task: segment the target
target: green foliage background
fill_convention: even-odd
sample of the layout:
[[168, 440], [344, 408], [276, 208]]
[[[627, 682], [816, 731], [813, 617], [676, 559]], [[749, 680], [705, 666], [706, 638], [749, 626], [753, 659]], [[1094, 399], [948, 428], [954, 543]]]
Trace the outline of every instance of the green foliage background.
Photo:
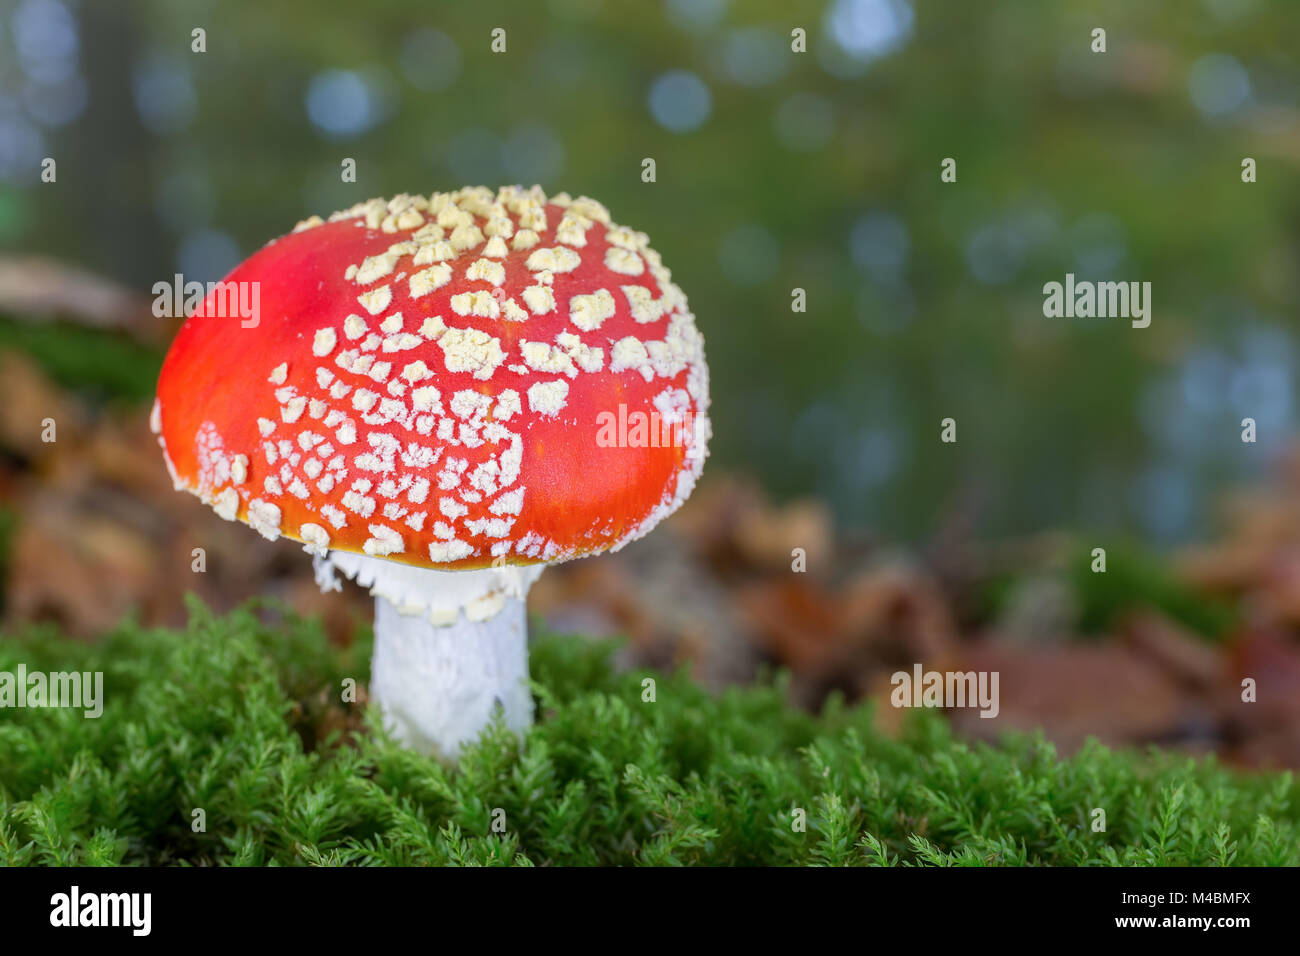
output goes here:
[[[755, 470], [778, 495], [821, 494], [846, 526], [868, 524], [893, 536], [923, 537], [948, 509], [974, 504], [979, 531], [1004, 534], [1060, 524], [1175, 539], [1204, 531], [1206, 504], [1223, 481], [1262, 469], [1293, 432], [1300, 146], [1300, 21], [1293, 0], [888, 1], [911, 12], [910, 27], [892, 53], [855, 59], [836, 48], [835, 10], [879, 9], [887, 0], [750, 0], [694, 5], [723, 11], [720, 21], [689, 23], [669, 13], [688, 4], [578, 0], [446, 2], [299, 0], [233, 5], [191, 0], [75, 4], [90, 95], [82, 118], [43, 135], [60, 164], [57, 189], [31, 180], [0, 182], [0, 242], [68, 257], [146, 289], [176, 270], [178, 246], [192, 229], [230, 235], [245, 255], [301, 218], [375, 195], [456, 187], [470, 173], [495, 186], [520, 132], [542, 128], [562, 146], [563, 162], [543, 187], [600, 197], [620, 220], [649, 232], [698, 314], [713, 371], [717, 465]], [[1152, 281], [1155, 320], [1144, 332], [1115, 321], [1043, 319], [1041, 286], [1108, 256], [1104, 278]], [[332, 139], [313, 127], [303, 103], [313, 77], [326, 70], [357, 70], [381, 90], [383, 119], [360, 136]], [[695, 72], [711, 90], [711, 116], [697, 131], [678, 134], [657, 124], [647, 106], [648, 90], [669, 69]], [[1222, 116], [1202, 116], [1189, 95], [1190, 72], [1212, 54], [1235, 59], [1252, 83], [1248, 103]], [[421, 29], [451, 37], [461, 65], [445, 89], [421, 90], [402, 72], [403, 43]], [[146, 128], [133, 102], [142, 66], [151, 62], [194, 100], [183, 124], [162, 133]], [[853, 255], [854, 228], [875, 214], [904, 225], [906, 254], [896, 274], [873, 270]], [[815, 149], [794, 149], [778, 133], [778, 111], [797, 94], [830, 114], [831, 136]], [[735, 232], [767, 235], [776, 253], [753, 284], [735, 282], [719, 258]], [[727, 51], [743, 31], [758, 31], [775, 75], [769, 82], [737, 83]], [[1005, 266], [1005, 281], [979, 281], [970, 262], [976, 246]], [[1267, 418], [1259, 446], [1242, 446], [1237, 422], [1252, 411]], [[959, 417], [959, 444], [938, 443], [938, 421]], [[1207, 361], [1227, 378], [1196, 379], [1189, 408], [1188, 376]], [[809, 54], [789, 53], [791, 28], [808, 30]], [[939, 183], [939, 160], [958, 159], [958, 183]], [[1108, 29], [1108, 53], [1088, 52], [1093, 27]], [[1240, 182], [1242, 156], [1259, 160], [1258, 183]], [[790, 314], [791, 288], [808, 290], [809, 312]], [[339, 183], [341, 158], [357, 159], [358, 183]], [[508, 53], [489, 52], [492, 28], [508, 29]], [[208, 30], [207, 53], [188, 52], [193, 27]], [[639, 181], [644, 156], [658, 161], [658, 183]], [[16, 97], [22, 82], [12, 65], [0, 75]]]

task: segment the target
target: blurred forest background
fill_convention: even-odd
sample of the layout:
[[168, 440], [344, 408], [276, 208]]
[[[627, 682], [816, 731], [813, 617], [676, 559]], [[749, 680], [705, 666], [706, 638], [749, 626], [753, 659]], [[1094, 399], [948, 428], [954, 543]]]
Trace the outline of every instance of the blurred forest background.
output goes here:
[[[706, 484], [673, 527], [623, 555], [544, 576], [535, 603], [557, 628], [631, 633], [638, 660], [690, 660], [707, 680], [747, 679], [767, 661], [790, 667], [806, 700], [876, 691], [891, 668], [916, 660], [1002, 666], [1006, 719], [1046, 727], [1068, 746], [1084, 733], [1216, 748], [1244, 762], [1300, 764], [1300, 703], [1232, 710], [1241, 673], [1269, 672], [1274, 696], [1300, 702], [1300, 517], [1297, 513], [1295, 312], [1300, 301], [1300, 7], [1292, 0], [643, 0], [277, 2], [0, 0], [0, 564], [7, 621], [47, 620], [88, 635], [123, 616], [174, 620], [186, 589], [220, 605], [269, 590], [301, 608], [334, 615], [292, 545], [268, 545], [172, 491], [144, 422], [172, 324], [149, 315], [148, 289], [175, 274], [208, 282], [298, 220], [374, 196], [516, 182], [600, 198], [618, 221], [648, 232], [697, 313], [712, 370], [715, 440]], [[1155, 305], [1148, 330], [1114, 319], [1044, 319], [1041, 286], [1070, 272], [1082, 279], [1150, 281]], [[808, 548], [810, 575], [791, 578], [790, 547]], [[188, 555], [197, 542], [210, 549], [208, 571], [193, 575]], [[1087, 554], [1110, 547], [1108, 575], [1090, 574]], [[958, 419], [958, 443], [939, 442], [940, 419]], [[41, 443], [38, 422], [57, 418], [59, 442]], [[957, 183], [939, 182], [942, 158], [957, 159]], [[1258, 161], [1258, 183], [1241, 182], [1242, 157]], [[1256, 419], [1258, 443], [1242, 444], [1240, 422]], [[808, 53], [791, 53], [793, 28], [806, 29]], [[790, 312], [793, 288], [807, 290], [807, 313]], [[657, 183], [641, 182], [642, 158], [657, 160]], [[1093, 28], [1106, 28], [1107, 53], [1090, 51]], [[41, 182], [43, 158], [57, 159], [57, 183]], [[495, 27], [507, 29], [507, 53], [490, 52]], [[357, 160], [357, 183], [339, 179], [345, 157]], [[206, 53], [191, 52], [193, 28], [206, 30]]]

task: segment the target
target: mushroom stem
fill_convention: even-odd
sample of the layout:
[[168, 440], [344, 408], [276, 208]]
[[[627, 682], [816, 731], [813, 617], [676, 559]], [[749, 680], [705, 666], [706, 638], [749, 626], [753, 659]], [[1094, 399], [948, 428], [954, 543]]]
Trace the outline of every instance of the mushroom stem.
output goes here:
[[406, 746], [449, 762], [457, 760], [464, 745], [476, 739], [500, 711], [506, 727], [521, 738], [532, 722], [533, 704], [528, 683], [527, 622], [525, 600], [517, 596], [506, 597], [504, 608], [486, 620], [472, 621], [460, 609], [454, 624], [440, 626], [431, 622], [427, 614], [404, 614], [384, 596], [376, 596], [375, 636], [370, 693], [392, 735]]

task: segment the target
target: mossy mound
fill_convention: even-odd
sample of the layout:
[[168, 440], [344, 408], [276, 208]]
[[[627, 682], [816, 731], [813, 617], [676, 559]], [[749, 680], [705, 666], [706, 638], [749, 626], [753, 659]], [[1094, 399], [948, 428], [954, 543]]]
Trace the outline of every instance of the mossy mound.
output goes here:
[[[251, 607], [222, 618], [196, 606], [185, 632], [122, 627], [94, 646], [73, 642], [45, 629], [0, 639], [0, 671], [103, 671], [104, 714], [91, 720], [75, 709], [0, 710], [0, 863], [15, 865], [299, 865], [303, 864], [732, 865], [1150, 865], [1300, 865], [1300, 811], [1290, 774], [1239, 775], [1208, 761], [1160, 753], [1126, 754], [1091, 745], [1067, 760], [1040, 738], [1012, 737], [997, 748], [964, 744], [931, 712], [910, 717], [898, 740], [875, 731], [869, 707], [832, 706], [817, 716], [787, 706], [781, 683], [713, 696], [682, 675], [619, 673], [610, 668], [610, 645], [543, 635], [532, 651], [539, 719], [522, 750], [506, 732], [489, 732], [454, 771], [390, 744], [361, 705], [341, 702], [345, 681], [366, 679], [368, 647], [333, 648], [313, 623]], [[1106, 811], [1106, 831], [1092, 832], [1093, 808]]]

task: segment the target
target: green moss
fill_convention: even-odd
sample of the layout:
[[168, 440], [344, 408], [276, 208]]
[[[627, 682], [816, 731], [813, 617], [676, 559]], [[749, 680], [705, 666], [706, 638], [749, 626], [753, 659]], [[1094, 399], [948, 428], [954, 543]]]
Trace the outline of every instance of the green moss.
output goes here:
[[[1077, 605], [1077, 629], [1088, 637], [1112, 635], [1121, 628], [1127, 614], [1153, 609], [1197, 635], [1212, 641], [1224, 640], [1239, 625], [1239, 611], [1232, 600], [1194, 588], [1172, 570], [1167, 556], [1162, 556], [1134, 541], [1099, 541], [1072, 544], [1064, 555], [1060, 577]], [[968, 611], [974, 622], [991, 623], [1008, 612], [1028, 571], [1023, 567], [988, 576], [973, 592]], [[1093, 548], [1104, 547], [1106, 554], [1106, 572], [1094, 572]]]
[[61, 385], [97, 396], [144, 402], [152, 399], [162, 361], [161, 353], [135, 342], [116, 332], [82, 327], [63, 323], [39, 323], [15, 320], [0, 315], [0, 348], [25, 352], [34, 358], [48, 375]]
[[1123, 613], [1143, 606], [1157, 609], [1193, 632], [1212, 639], [1222, 639], [1236, 624], [1236, 613], [1227, 601], [1198, 592], [1174, 575], [1167, 560], [1158, 557], [1133, 544], [1111, 543], [1106, 546], [1106, 573], [1093, 573], [1091, 547], [1078, 549], [1071, 562], [1070, 575], [1081, 604], [1081, 628], [1088, 633], [1112, 632]]
[[[974, 864], [1297, 864], [1300, 817], [1291, 775], [1236, 775], [1212, 763], [1163, 754], [1119, 754], [1094, 745], [1065, 760], [1041, 739], [1019, 736], [996, 748], [961, 743], [932, 712], [910, 719], [900, 740], [875, 731], [869, 708], [832, 705], [816, 716], [787, 707], [781, 683], [712, 696], [682, 676], [613, 672], [609, 646], [547, 635], [536, 643], [533, 659], [540, 718], [521, 756], [508, 733], [491, 731], [453, 771], [395, 746], [338, 700], [344, 678], [365, 679], [367, 648], [331, 649], [314, 624], [252, 608], [218, 619], [196, 605], [187, 631], [146, 630], [127, 624], [95, 646], [75, 643], [43, 630], [0, 640], [0, 671], [83, 669], [104, 671], [106, 712], [94, 721], [73, 710], [7, 710], [0, 721], [0, 864], [633, 864], [959, 865]], [[1107, 831], [1092, 833], [1090, 812], [1105, 809]], [[350, 718], [356, 731], [322, 733], [322, 728]], [[196, 807], [206, 812], [205, 833], [190, 827]], [[791, 825], [795, 808], [807, 812], [806, 833]], [[647, 676], [656, 680], [654, 703], [642, 700]]]

